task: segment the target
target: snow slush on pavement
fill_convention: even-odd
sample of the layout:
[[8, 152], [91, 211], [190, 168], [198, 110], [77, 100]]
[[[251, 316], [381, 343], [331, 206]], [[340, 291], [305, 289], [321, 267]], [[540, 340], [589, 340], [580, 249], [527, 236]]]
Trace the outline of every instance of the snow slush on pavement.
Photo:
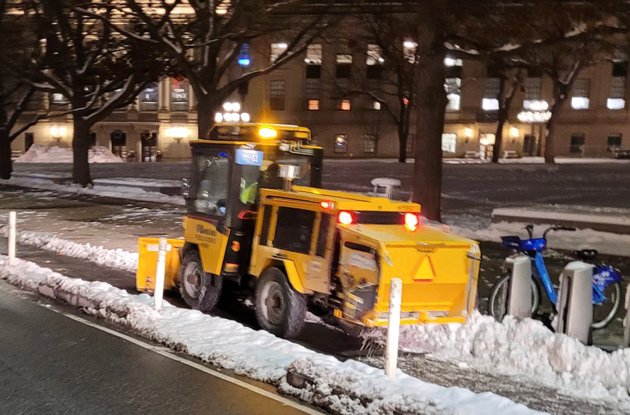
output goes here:
[[[171, 251], [167, 258], [165, 289], [178, 287], [183, 300], [194, 309], [209, 311], [216, 305], [224, 285], [231, 284], [251, 292], [260, 326], [282, 338], [296, 337], [302, 329], [307, 308], [336, 320], [345, 328], [387, 326], [391, 278], [400, 278], [403, 283], [401, 324], [465, 322], [475, 306], [480, 254], [477, 242], [422, 224], [419, 204], [321, 188], [322, 148], [310, 144], [311, 132], [298, 126], [258, 124], [218, 124], [211, 133], [209, 139], [191, 141], [193, 160], [192, 177], [184, 182], [184, 194], [188, 211], [183, 220], [184, 239], [170, 240]], [[155, 238], [140, 238], [137, 277], [137, 288], [141, 291], [154, 291], [157, 254]]]

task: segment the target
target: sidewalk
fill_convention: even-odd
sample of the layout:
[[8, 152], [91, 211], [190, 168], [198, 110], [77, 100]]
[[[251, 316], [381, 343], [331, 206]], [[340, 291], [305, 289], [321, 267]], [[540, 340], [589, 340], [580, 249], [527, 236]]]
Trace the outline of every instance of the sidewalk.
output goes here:
[[580, 229], [591, 229], [596, 231], [613, 233], [618, 234], [630, 234], [630, 212], [617, 211], [613, 213], [601, 212], [588, 212], [590, 213], [572, 211], [569, 207], [550, 207], [540, 208], [497, 208], [492, 211], [492, 223], [505, 222], [513, 222], [539, 224], [549, 224], [573, 227]]

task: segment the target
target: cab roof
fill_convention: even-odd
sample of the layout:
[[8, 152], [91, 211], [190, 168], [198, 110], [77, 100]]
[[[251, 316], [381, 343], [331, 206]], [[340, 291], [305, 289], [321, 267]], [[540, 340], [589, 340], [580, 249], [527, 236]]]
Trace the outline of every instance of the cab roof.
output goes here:
[[271, 189], [261, 189], [261, 200], [264, 202], [286, 202], [292, 204], [300, 203], [306, 206], [318, 205], [321, 209], [335, 212], [343, 210], [366, 211], [401, 212], [420, 212], [420, 205], [416, 203], [392, 200], [386, 198], [355, 193], [301, 186], [293, 186], [291, 191]]
[[[286, 140], [295, 141], [301, 141], [309, 144], [311, 140], [311, 132], [308, 128], [295, 125], [263, 123], [217, 123], [211, 130], [209, 134], [208, 140], [246, 141], [249, 142], [273, 142], [278, 143]], [[206, 141], [206, 139], [200, 139], [199, 141]]]

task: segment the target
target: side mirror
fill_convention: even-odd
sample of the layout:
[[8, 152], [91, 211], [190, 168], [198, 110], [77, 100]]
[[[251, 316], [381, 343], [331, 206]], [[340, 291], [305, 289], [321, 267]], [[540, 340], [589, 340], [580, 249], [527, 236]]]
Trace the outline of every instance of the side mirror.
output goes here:
[[181, 196], [185, 198], [186, 199], [190, 198], [190, 186], [189, 179], [187, 178], [182, 178], [181, 181]]

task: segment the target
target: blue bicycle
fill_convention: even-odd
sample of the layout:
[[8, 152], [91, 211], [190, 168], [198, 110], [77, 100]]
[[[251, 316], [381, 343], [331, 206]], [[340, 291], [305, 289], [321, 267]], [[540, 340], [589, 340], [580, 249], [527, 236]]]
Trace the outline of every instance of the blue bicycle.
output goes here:
[[[575, 228], [560, 226], [552, 226], [545, 230], [541, 238], [533, 238], [533, 224], [525, 227], [529, 235], [529, 239], [522, 239], [518, 236], [502, 236], [502, 246], [515, 250], [515, 255], [522, 253], [530, 257], [532, 264], [532, 315], [536, 315], [540, 305], [541, 293], [541, 284], [549, 300], [555, 309], [558, 299], [558, 294], [546, 268], [542, 254], [547, 245], [547, 234], [551, 231], [575, 231]], [[621, 283], [623, 279], [619, 270], [607, 264], [595, 264], [593, 275], [593, 288], [592, 292], [593, 306], [593, 329], [602, 329], [611, 323], [619, 309], [621, 301]], [[489, 310], [491, 315], [500, 322], [507, 312], [506, 300], [509, 289], [510, 272], [506, 271], [498, 280], [492, 288], [489, 300]], [[575, 251], [576, 258], [586, 262], [592, 262], [596, 259], [598, 252], [592, 248]]]

